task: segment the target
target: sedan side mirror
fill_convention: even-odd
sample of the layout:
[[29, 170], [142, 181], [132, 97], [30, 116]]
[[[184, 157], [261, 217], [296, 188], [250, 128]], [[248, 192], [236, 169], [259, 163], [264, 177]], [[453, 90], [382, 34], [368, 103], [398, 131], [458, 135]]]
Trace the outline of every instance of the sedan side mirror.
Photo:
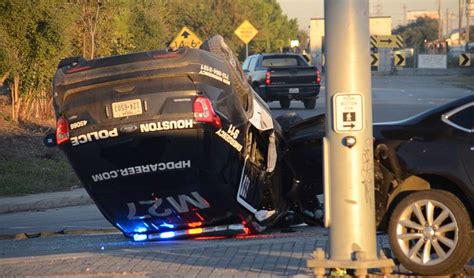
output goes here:
[[56, 140], [56, 136], [55, 133], [51, 133], [47, 135], [46, 135], [44, 139], [43, 140], [43, 144], [47, 147], [55, 147], [57, 144]]

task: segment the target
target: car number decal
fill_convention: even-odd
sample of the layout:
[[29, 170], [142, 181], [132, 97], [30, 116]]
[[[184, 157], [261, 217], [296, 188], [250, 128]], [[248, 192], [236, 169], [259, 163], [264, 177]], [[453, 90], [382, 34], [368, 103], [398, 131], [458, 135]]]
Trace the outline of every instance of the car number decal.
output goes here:
[[86, 120], [80, 120], [82, 121], [78, 121], [70, 124], [70, 130], [73, 130], [78, 128], [85, 127], [88, 123], [88, 121]]

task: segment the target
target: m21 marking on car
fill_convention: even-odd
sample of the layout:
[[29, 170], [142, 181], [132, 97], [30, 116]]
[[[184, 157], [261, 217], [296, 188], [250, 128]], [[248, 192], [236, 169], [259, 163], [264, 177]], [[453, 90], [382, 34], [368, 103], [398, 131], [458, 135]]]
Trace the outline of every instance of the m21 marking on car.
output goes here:
[[201, 65], [199, 74], [210, 77], [223, 83], [227, 85], [230, 85], [229, 75], [226, 73], [207, 65]]
[[72, 146], [76, 146], [90, 142], [106, 139], [119, 136], [118, 135], [118, 131], [116, 127], [111, 130], [101, 130], [92, 132], [85, 134], [80, 135], [73, 137], [70, 139]]
[[166, 162], [151, 164], [134, 166], [105, 172], [92, 175], [91, 177], [94, 182], [98, 182], [103, 181], [114, 179], [121, 177], [131, 176], [136, 175], [147, 173], [153, 173], [153, 172], [183, 169], [191, 168], [191, 160], [186, 161], [170, 162]]
[[86, 120], [80, 120], [82, 121], [75, 122], [70, 124], [70, 130], [72, 130], [86, 126], [88, 123], [88, 121]]
[[[220, 129], [214, 133], [220, 137], [228, 143], [239, 152], [242, 150], [242, 145], [236, 140], [235, 140], [240, 132], [240, 131], [231, 125], [229, 128], [229, 129], [226, 133], [224, 130]], [[235, 139], [234, 137], [235, 135]]]
[[[173, 214], [173, 210], [168, 206], [171, 206], [178, 214], [182, 214], [190, 211], [188, 204], [198, 209], [203, 209], [210, 208], [210, 203], [197, 192], [191, 192], [192, 197], [185, 194], [181, 194], [176, 197], [171, 196], [163, 198], [158, 198], [153, 200], [139, 201], [137, 205], [135, 202], [127, 203], [128, 211], [127, 217], [129, 220], [144, 219], [154, 217], [165, 217], [169, 216]], [[138, 217], [137, 213], [137, 207], [146, 209], [147, 213]]]
[[179, 120], [165, 121], [140, 124], [140, 132], [144, 133], [151, 132], [167, 130], [171, 130], [186, 129], [193, 128], [193, 120], [189, 119], [185, 120]]

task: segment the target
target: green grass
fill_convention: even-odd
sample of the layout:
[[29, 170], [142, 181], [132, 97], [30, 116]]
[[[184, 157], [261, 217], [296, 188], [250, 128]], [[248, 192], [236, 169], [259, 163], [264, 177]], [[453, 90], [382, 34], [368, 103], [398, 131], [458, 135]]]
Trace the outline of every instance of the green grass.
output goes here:
[[51, 157], [46, 156], [42, 158], [36, 157], [21, 157], [11, 156], [7, 158], [4, 157], [0, 158], [0, 196], [15, 196], [29, 194], [68, 190], [75, 185], [80, 185], [79, 181], [68, 162], [63, 156], [55, 155]]

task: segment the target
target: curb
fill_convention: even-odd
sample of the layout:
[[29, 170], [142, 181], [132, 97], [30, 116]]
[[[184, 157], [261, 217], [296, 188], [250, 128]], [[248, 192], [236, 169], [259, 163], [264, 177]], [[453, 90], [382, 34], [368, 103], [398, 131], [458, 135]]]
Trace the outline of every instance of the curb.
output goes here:
[[35, 238], [42, 238], [58, 236], [67, 235], [107, 235], [116, 234], [121, 235], [121, 232], [115, 228], [103, 228], [105, 229], [99, 228], [96, 229], [92, 228], [87, 229], [66, 229], [58, 231], [46, 231], [30, 233], [24, 233], [12, 234], [0, 235], [0, 240], [23, 240]]
[[87, 193], [84, 188], [80, 188], [69, 191], [37, 194], [15, 197], [6, 197], [0, 198], [0, 214], [19, 212], [50, 209], [57, 208], [93, 204], [92, 200]]

